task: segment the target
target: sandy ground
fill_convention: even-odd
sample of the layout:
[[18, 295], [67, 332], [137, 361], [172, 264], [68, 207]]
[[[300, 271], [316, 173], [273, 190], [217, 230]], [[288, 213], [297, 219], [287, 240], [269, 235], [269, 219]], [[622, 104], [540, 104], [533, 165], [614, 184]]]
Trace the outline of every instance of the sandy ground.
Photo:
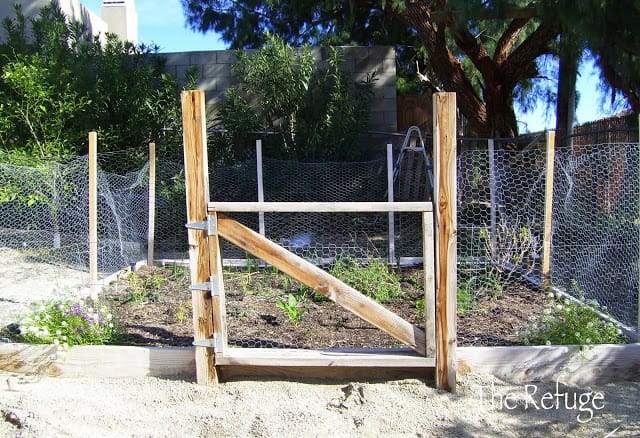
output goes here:
[[119, 379], [80, 379], [13, 377], [3, 374], [0, 392], [0, 436], [15, 437], [126, 437], [369, 437], [518, 437], [522, 436], [623, 437], [640, 436], [640, 383], [636, 382], [588, 388], [571, 388], [554, 382], [532, 386], [508, 384], [487, 376], [474, 374], [460, 377], [457, 394], [438, 392], [432, 385], [416, 380], [405, 380], [382, 383], [348, 383], [338, 384], [248, 381], [226, 383], [213, 387], [206, 387], [187, 382], [153, 378]]
[[[214, 387], [199, 386], [187, 381], [153, 378], [117, 379], [73, 379], [16, 375], [0, 372], [0, 437], [243, 437], [247, 436], [266, 437], [494, 437], [547, 436], [622, 437], [640, 436], [640, 382], [625, 382], [595, 387], [577, 388], [554, 382], [526, 385], [503, 382], [491, 376], [474, 374], [460, 376], [456, 394], [438, 392], [430, 382], [407, 380], [379, 383], [343, 382], [339, 384], [322, 382], [244, 381], [224, 383]], [[22, 263], [15, 251], [0, 248], [0, 326], [15, 321], [15, 316], [27, 308], [29, 301], [82, 293], [83, 273], [48, 265]]]
[[28, 262], [20, 252], [7, 248], [0, 248], [0, 327], [16, 321], [19, 316], [29, 309], [29, 303], [34, 301], [58, 299], [67, 297], [88, 296], [88, 273], [49, 264]]

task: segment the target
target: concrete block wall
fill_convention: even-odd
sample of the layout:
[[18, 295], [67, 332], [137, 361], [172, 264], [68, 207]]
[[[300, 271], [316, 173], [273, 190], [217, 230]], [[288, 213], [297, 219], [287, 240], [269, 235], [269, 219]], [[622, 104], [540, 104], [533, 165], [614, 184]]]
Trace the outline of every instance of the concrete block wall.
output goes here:
[[[393, 47], [383, 46], [374, 47], [339, 47], [343, 54], [343, 68], [352, 75], [353, 80], [360, 80], [365, 79], [367, 74], [375, 71], [377, 79], [374, 85], [375, 96], [371, 105], [370, 126], [371, 130], [396, 132], [396, 75], [395, 52]], [[216, 114], [216, 106], [224, 97], [226, 90], [235, 82], [231, 72], [231, 66], [236, 60], [235, 51], [204, 51], [160, 54], [166, 58], [166, 72], [175, 74], [179, 80], [184, 82], [186, 72], [194, 66], [198, 68], [198, 88], [206, 92], [208, 108], [208, 117], [210, 121]], [[315, 48], [311, 51], [321, 67], [325, 63], [329, 53], [329, 48]]]

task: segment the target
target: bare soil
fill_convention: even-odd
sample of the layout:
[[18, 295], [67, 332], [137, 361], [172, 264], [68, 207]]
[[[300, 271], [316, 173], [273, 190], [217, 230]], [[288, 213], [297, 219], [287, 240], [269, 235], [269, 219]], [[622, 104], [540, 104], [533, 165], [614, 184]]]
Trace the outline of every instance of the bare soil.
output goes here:
[[[250, 271], [233, 270], [225, 273], [225, 292], [227, 303], [227, 319], [229, 343], [237, 346], [307, 348], [376, 348], [397, 347], [401, 345], [393, 338], [337, 305], [307, 291], [300, 292], [302, 285], [268, 269]], [[124, 343], [136, 345], [159, 346], [190, 346], [193, 341], [193, 325], [188, 272], [181, 268], [154, 268], [145, 268], [118, 281], [105, 291], [105, 301], [113, 307], [126, 334]], [[546, 302], [545, 294], [524, 284], [507, 285], [499, 296], [487, 294], [475, 300], [472, 310], [458, 316], [458, 345], [485, 345], [490, 346], [521, 345], [514, 329], [529, 324], [529, 318], [541, 315]], [[419, 326], [423, 323], [416, 301], [422, 298], [422, 271], [408, 269], [401, 272], [403, 296], [389, 299], [384, 306], [408, 321]], [[276, 304], [280, 301], [287, 302], [290, 293], [297, 297], [297, 307], [302, 314], [300, 322], [295, 322]]]

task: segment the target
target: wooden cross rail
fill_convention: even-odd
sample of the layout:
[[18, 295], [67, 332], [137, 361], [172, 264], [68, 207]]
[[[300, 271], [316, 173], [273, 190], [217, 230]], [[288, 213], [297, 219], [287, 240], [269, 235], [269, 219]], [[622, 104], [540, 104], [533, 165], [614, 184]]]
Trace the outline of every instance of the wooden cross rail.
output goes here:
[[433, 210], [432, 203], [428, 202], [256, 202], [208, 202], [208, 212], [277, 212], [342, 213], [346, 212], [357, 213], [398, 212], [430, 212]]

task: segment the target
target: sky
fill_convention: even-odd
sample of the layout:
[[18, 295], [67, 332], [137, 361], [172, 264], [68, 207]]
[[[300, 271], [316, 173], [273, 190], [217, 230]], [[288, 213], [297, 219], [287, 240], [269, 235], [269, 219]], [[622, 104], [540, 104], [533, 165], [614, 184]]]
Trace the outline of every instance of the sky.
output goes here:
[[[172, 52], [214, 50], [221, 50], [226, 48], [224, 43], [213, 33], [203, 34], [190, 30], [186, 24], [185, 17], [180, 0], [135, 0], [136, 9], [138, 14], [139, 42], [147, 44], [156, 43], [159, 47], [161, 52]], [[614, 111], [609, 106], [598, 89], [598, 75], [592, 63], [588, 62], [581, 66], [577, 87], [580, 97], [576, 117], [578, 123], [584, 123], [612, 115]], [[520, 132], [536, 132], [548, 129], [553, 129], [555, 125], [555, 114], [546, 115], [544, 105], [538, 105], [537, 110], [529, 114], [516, 113]], [[102, 0], [81, 0], [82, 3], [99, 16], [101, 13]]]

